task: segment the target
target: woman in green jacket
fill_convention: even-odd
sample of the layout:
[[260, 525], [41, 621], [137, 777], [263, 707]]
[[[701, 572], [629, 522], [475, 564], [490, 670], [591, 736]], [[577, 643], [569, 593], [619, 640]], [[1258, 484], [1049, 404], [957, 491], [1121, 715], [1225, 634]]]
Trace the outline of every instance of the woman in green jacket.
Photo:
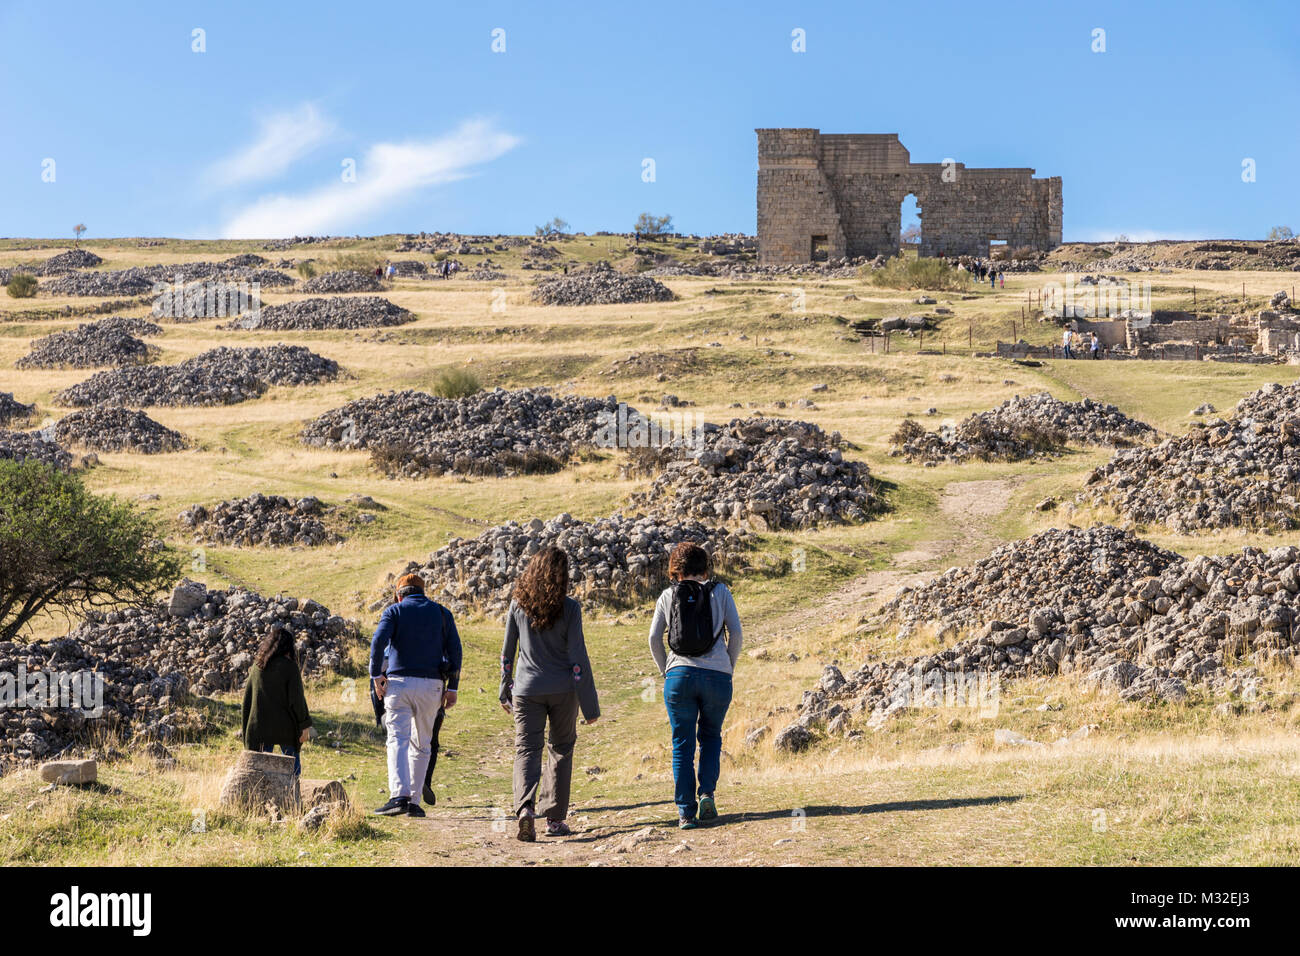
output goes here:
[[284, 755], [294, 757], [296, 775], [301, 773], [300, 747], [307, 741], [312, 724], [297, 662], [293, 636], [286, 627], [272, 625], [258, 647], [245, 687], [242, 714], [243, 738], [246, 750], [272, 752], [277, 744]]

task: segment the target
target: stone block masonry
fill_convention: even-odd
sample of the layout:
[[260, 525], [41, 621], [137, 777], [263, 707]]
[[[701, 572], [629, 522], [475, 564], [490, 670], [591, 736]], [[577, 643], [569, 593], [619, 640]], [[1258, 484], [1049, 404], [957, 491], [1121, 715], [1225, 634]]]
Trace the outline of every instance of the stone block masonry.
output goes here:
[[1009, 249], [1026, 247], [1047, 251], [1062, 243], [1062, 187], [1060, 178], [1035, 178], [1033, 168], [970, 169], [959, 163], [915, 164], [896, 134], [822, 134], [818, 129], [758, 129], [757, 231], [762, 265], [794, 265], [822, 259], [898, 254], [900, 242], [902, 201], [912, 193], [921, 211], [921, 256], [989, 256], [991, 242], [1005, 242]]

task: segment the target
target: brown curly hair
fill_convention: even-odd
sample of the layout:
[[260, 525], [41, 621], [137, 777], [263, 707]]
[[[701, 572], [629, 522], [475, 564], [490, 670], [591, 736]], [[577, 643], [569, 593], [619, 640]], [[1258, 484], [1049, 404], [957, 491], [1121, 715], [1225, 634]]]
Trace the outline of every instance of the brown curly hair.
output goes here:
[[684, 541], [675, 546], [669, 557], [668, 571], [670, 580], [679, 581], [686, 577], [702, 576], [709, 573], [710, 558], [708, 552], [695, 542]]
[[525, 570], [515, 583], [511, 597], [523, 611], [531, 626], [539, 630], [547, 630], [559, 620], [570, 584], [568, 555], [561, 548], [547, 546], [531, 558]]

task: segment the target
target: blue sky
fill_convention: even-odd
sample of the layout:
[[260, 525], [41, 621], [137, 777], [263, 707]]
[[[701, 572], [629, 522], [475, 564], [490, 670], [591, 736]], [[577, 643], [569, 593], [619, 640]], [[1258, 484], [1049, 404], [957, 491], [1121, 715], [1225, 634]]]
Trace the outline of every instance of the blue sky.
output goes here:
[[[420, 231], [525, 232], [558, 214], [579, 230], [627, 230], [639, 212], [670, 213], [682, 232], [755, 231], [755, 126], [811, 126], [827, 132], [898, 132], [916, 162], [955, 158], [971, 166], [1029, 166], [1064, 179], [1065, 238], [1258, 237], [1275, 224], [1300, 229], [1300, 8], [1297, 2], [1179, 3], [777, 3], [773, 2], [537, 3], [345, 2], [96, 3], [0, 0], [0, 87], [6, 112], [0, 142], [0, 236], [66, 236], [78, 221], [94, 236], [161, 235], [193, 238]], [[791, 50], [794, 29], [806, 31], [806, 53]], [[1105, 29], [1105, 53], [1091, 51], [1095, 28]], [[193, 29], [203, 29], [206, 52], [192, 52]], [[1244, 159], [1255, 160], [1255, 182], [1242, 182]], [[492, 52], [493, 30], [504, 29], [505, 52]], [[654, 182], [641, 177], [646, 158], [655, 160]], [[355, 163], [355, 182], [342, 181], [348, 159]]]

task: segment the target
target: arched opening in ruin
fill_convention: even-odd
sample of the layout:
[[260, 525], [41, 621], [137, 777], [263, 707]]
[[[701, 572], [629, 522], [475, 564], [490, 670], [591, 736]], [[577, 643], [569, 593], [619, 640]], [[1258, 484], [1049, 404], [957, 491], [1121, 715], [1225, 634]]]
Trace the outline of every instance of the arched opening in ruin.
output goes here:
[[905, 253], [919, 254], [922, 237], [921, 208], [918, 199], [914, 193], [908, 193], [904, 198], [900, 207], [900, 252]]

